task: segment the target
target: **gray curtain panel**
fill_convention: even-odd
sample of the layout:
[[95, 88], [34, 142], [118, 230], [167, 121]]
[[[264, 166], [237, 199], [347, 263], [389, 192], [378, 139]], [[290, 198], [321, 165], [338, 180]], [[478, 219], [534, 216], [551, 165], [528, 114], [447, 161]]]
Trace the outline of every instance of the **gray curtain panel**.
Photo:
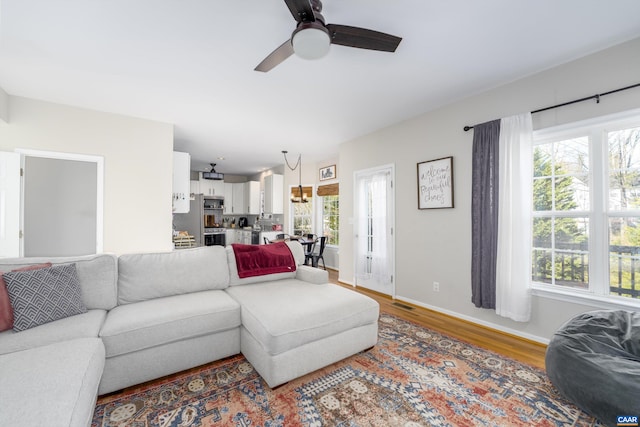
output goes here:
[[496, 293], [496, 269], [498, 224], [499, 148], [500, 119], [474, 126], [472, 166], [472, 292], [472, 301], [476, 307], [495, 309]]

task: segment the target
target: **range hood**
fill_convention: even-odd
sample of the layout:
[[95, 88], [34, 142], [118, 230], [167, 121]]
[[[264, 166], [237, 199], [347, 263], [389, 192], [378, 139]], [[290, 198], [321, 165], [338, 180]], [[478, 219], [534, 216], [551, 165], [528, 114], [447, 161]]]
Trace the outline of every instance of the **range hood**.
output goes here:
[[224, 175], [225, 174], [216, 172], [215, 169], [216, 164], [214, 163], [209, 163], [212, 167], [210, 172], [204, 172], [202, 173], [202, 177], [203, 179], [216, 180], [222, 180], [224, 179]]

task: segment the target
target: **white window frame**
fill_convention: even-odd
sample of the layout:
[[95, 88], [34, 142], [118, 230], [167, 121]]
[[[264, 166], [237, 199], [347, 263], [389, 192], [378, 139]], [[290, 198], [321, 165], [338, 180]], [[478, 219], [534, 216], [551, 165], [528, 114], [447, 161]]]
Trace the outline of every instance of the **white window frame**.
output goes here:
[[[589, 219], [589, 290], [568, 288], [532, 281], [532, 291], [533, 295], [604, 308], [640, 308], [640, 299], [609, 295], [609, 258], [608, 219], [612, 216], [616, 216], [616, 212], [609, 212], [606, 196], [608, 189], [608, 150], [606, 132], [632, 127], [640, 126], [640, 109], [629, 111], [545, 129], [533, 133], [533, 146], [556, 141], [560, 141], [580, 136], [590, 136], [589, 169], [590, 197], [590, 208], [586, 215]], [[640, 215], [640, 211], [624, 211], [626, 215]], [[580, 212], [569, 212], [566, 216], [582, 216]]]
[[[304, 185], [303, 183], [303, 187], [312, 187], [312, 194], [308, 201], [313, 204], [310, 215], [311, 219], [311, 233], [315, 233], [317, 220], [316, 219], [317, 212], [316, 201], [318, 197], [315, 194], [315, 185]], [[298, 188], [298, 186], [291, 185], [289, 189], [287, 196], [287, 201], [289, 205], [289, 229], [288, 233], [291, 235], [294, 235], [294, 226], [295, 220], [294, 213], [295, 215], [294, 209], [295, 203], [291, 201], [290, 196], [294, 190]]]
[[[318, 201], [317, 205], [315, 209], [316, 215], [318, 219], [316, 223], [315, 233], [319, 236], [324, 235], [323, 222], [324, 224], [324, 198], [327, 196], [316, 196]], [[337, 248], [339, 245], [331, 244], [327, 241], [326, 247], [333, 247]], [[338, 219], [340, 216], [338, 212]]]

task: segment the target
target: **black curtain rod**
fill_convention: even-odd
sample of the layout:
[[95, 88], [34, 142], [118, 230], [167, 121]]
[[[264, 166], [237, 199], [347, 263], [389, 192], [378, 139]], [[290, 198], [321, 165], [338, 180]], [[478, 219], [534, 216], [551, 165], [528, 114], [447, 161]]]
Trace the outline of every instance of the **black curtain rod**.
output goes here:
[[[593, 99], [596, 99], [596, 103], [599, 103], [601, 97], [622, 91], [623, 91], [637, 87], [640, 87], [640, 83], [629, 86], [590, 96], [582, 98], [559, 104], [531, 111], [531, 114], [533, 114], [557, 108], [581, 102]], [[463, 128], [465, 132], [470, 130], [474, 128], [474, 126], [466, 126]]]

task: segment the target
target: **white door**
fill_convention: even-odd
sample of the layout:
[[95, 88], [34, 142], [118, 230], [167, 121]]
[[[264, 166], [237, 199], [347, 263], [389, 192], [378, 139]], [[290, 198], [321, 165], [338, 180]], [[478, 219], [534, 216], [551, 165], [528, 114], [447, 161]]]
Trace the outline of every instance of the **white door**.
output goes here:
[[361, 286], [391, 296], [395, 296], [394, 277], [394, 259], [395, 249], [393, 233], [394, 227], [394, 190], [393, 185], [394, 169], [392, 165], [355, 172], [355, 205], [356, 231], [355, 258], [356, 286]]
[[21, 184], [20, 173], [21, 157], [19, 153], [7, 152], [0, 152], [0, 257], [16, 257], [20, 256], [20, 222]]

